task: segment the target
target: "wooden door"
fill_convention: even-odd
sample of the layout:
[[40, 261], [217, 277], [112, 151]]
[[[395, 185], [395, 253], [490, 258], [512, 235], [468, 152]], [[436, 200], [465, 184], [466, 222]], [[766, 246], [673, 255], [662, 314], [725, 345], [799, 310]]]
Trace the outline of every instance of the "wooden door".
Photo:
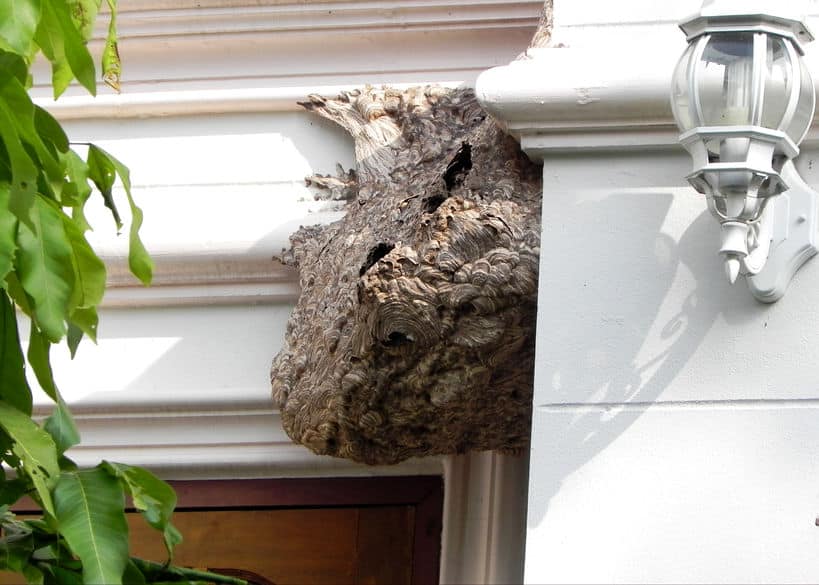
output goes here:
[[[414, 515], [413, 506], [366, 507], [182, 511], [174, 515], [174, 523], [186, 538], [176, 552], [175, 563], [183, 566], [205, 568], [230, 574], [254, 573], [277, 585], [298, 584], [377, 584], [410, 585], [412, 578]], [[132, 555], [163, 562], [166, 554], [160, 536], [136, 516], [131, 518]]]
[[[246, 578], [258, 585], [333, 584], [389, 585], [430, 584], [438, 582], [443, 494], [442, 477], [414, 477], [195, 481], [171, 482], [180, 498], [173, 520], [186, 539], [177, 549], [174, 561], [177, 565], [209, 569]], [[135, 511], [129, 514], [132, 555], [161, 562], [166, 558], [161, 536], [146, 525]], [[15, 583], [16, 576], [0, 573], [0, 584]]]

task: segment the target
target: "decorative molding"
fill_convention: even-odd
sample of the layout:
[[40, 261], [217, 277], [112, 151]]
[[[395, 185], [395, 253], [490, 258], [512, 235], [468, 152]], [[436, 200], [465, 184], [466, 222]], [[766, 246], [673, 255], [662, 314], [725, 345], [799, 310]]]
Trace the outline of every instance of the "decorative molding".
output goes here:
[[[673, 2], [656, 2], [649, 0], [634, 0], [618, 3], [601, 0], [554, 0], [554, 28], [552, 38], [555, 43], [575, 48], [584, 47], [608, 47], [631, 45], [631, 53], [635, 56], [634, 63], [641, 62], [645, 55], [645, 47], [662, 45], [671, 39], [680, 38], [678, 23], [699, 11], [703, 0], [677, 0]], [[806, 14], [809, 27], [816, 31], [819, 17], [816, 3], [797, 0], [794, 4], [800, 5], [801, 12]]]
[[[153, 3], [122, 2], [118, 20], [119, 36], [124, 40], [218, 35], [222, 36], [261, 33], [282, 34], [296, 32], [319, 36], [329, 31], [345, 31], [356, 33], [415, 30], [434, 31], [440, 30], [530, 27], [536, 24], [542, 5], [542, 0], [444, 0], [399, 2], [380, 0], [301, 2], [262, 1], [258, 2], [169, 2]], [[107, 29], [106, 19], [102, 18], [94, 35], [99, 39], [104, 39]]]
[[[519, 555], [524, 548], [510, 536], [522, 538], [525, 461], [505, 463], [502, 456], [486, 453], [412, 460], [391, 467], [369, 467], [340, 459], [318, 456], [287, 439], [269, 396], [266, 366], [284, 334], [287, 310], [298, 290], [295, 272], [272, 261], [298, 226], [334, 220], [338, 212], [305, 204], [304, 174], [331, 172], [336, 161], [346, 161], [348, 145], [334, 137], [331, 127], [292, 114], [310, 93], [332, 95], [367, 84], [414, 85], [433, 82], [456, 86], [471, 82], [480, 70], [507, 61], [524, 48], [536, 24], [542, 0], [453, 0], [284, 2], [280, 0], [121, 0], [119, 21], [124, 69], [121, 96], [102, 88], [97, 99], [82, 97], [72, 89], [55, 103], [44, 85], [35, 87], [41, 103], [78, 134], [105, 135], [106, 147], [132, 166], [135, 194], [146, 215], [142, 233], [157, 265], [154, 287], [143, 288], [128, 275], [124, 236], [107, 238], [103, 229], [92, 234], [109, 268], [108, 309], [99, 346], [82, 347], [72, 367], [73, 376], [60, 376], [69, 358], [54, 349], [57, 372], [85, 440], [69, 454], [82, 466], [109, 459], [145, 466], [169, 479], [444, 475], [448, 492], [441, 572], [453, 577], [479, 574], [499, 582], [519, 582], [520, 572], [504, 572], [511, 545]], [[244, 159], [243, 165], [217, 165], [208, 151], [215, 140]], [[174, 176], [164, 172], [143, 173], [158, 162], [173, 160]], [[45, 416], [49, 408], [38, 402], [38, 416]], [[205, 144], [195, 153], [186, 149], [195, 143]], [[47, 79], [48, 72], [40, 69], [34, 79]], [[226, 204], [241, 213], [224, 214]], [[250, 152], [265, 152], [247, 163]], [[259, 303], [275, 303], [276, 307], [253, 307]], [[255, 185], [238, 185], [237, 176]], [[180, 165], [188, 175], [178, 179]]]
[[[70, 451], [69, 456], [81, 466], [91, 466], [104, 459], [144, 466], [169, 479], [200, 479], [272, 477], [351, 476], [443, 474], [441, 458], [408, 461], [400, 465], [387, 467], [370, 467], [341, 459], [318, 456], [303, 447], [293, 444], [282, 429], [279, 415], [268, 403], [249, 408], [241, 405], [235, 408], [216, 407], [208, 408], [200, 404], [187, 410], [177, 405], [166, 405], [144, 410], [128, 410], [119, 406], [87, 408], [79, 403], [71, 405], [84, 442]], [[38, 407], [38, 414], [44, 415], [46, 409]]]
[[[126, 254], [102, 254], [108, 271], [107, 287], [103, 307], [117, 308], [128, 307], [259, 304], [264, 303], [294, 303], [299, 293], [296, 271], [275, 259], [271, 253], [256, 254], [233, 248], [229, 239], [215, 243], [223, 249], [197, 255], [181, 243], [177, 249], [165, 249], [160, 253], [153, 253], [155, 264], [154, 279], [150, 287], [145, 287], [129, 272]], [[269, 251], [280, 250], [285, 246], [276, 247], [270, 246]], [[283, 231], [281, 235], [286, 242], [287, 235]]]
[[221, 253], [195, 254], [181, 246], [176, 250], [164, 250], [162, 254], [153, 254], [155, 264], [154, 279], [150, 287], [145, 287], [129, 272], [126, 255], [102, 255], [108, 270], [107, 288], [103, 303], [103, 307], [126, 307], [259, 304], [264, 303], [294, 303], [299, 293], [296, 270], [284, 265], [269, 254], [252, 254], [230, 249], [230, 242], [224, 241]]
[[583, 150], [653, 147], [675, 144], [677, 134], [670, 111], [667, 72], [673, 68], [673, 52], [659, 48], [646, 55], [649, 63], [642, 62], [638, 71], [634, 62], [616, 51], [605, 52], [577, 49], [557, 48], [529, 50], [527, 58], [485, 72], [478, 79], [476, 90], [481, 103], [506, 126], [509, 132], [519, 139], [524, 149], [532, 158], [543, 158], [547, 153]]
[[[72, 135], [85, 139], [86, 128], [104, 128], [114, 153], [125, 147], [124, 160], [147, 167], [163, 165], [155, 154], [165, 148], [169, 159], [179, 149], [197, 145], [180, 140], [175, 145], [173, 132], [208, 135], [211, 121], [223, 116], [272, 115], [298, 140], [314, 122], [305, 114], [298, 131], [286, 117], [302, 111], [298, 103], [313, 93], [332, 96], [373, 83], [402, 87], [430, 83], [453, 87], [472, 82], [481, 70], [508, 59], [521, 49], [537, 21], [542, 0], [413, 0], [409, 2], [378, 0], [307, 2], [272, 0], [126, 0], [120, 3], [118, 21], [124, 65], [122, 94], [103, 87], [95, 98], [71, 88], [56, 102], [45, 85], [35, 85], [36, 102], [68, 125]], [[287, 162], [300, 154], [291, 146], [269, 154], [291, 173], [281, 178], [271, 171], [257, 172], [258, 184], [238, 185], [236, 170], [197, 176], [187, 164], [183, 180], [167, 174], [133, 186], [146, 215], [143, 237], [156, 262], [154, 287], [145, 290], [128, 273], [125, 239], [94, 233], [92, 243], [105, 259], [109, 270], [108, 307], [131, 307], [277, 303], [292, 303], [298, 292], [295, 273], [271, 258], [289, 245], [288, 236], [302, 224], [330, 222], [337, 217], [295, 201], [311, 195], [301, 183], [304, 175], [332, 170], [316, 167], [301, 174]], [[184, 197], [213, 209], [224, 203], [225, 190], [253, 216], [287, 217], [272, 234], [255, 226], [219, 223], [217, 230], [203, 230], [206, 221], [188, 222], [178, 202]], [[157, 118], [175, 120], [151, 149], [132, 146], [131, 132]], [[268, 140], [227, 146], [247, 154], [275, 144], [276, 126], [268, 124]], [[339, 149], [339, 142], [315, 142], [310, 147], [322, 150]], [[144, 176], [139, 166], [132, 166], [135, 182]], [[49, 78], [47, 70], [35, 71], [35, 80]], [[287, 206], [285, 211], [272, 209], [275, 201]], [[254, 169], [263, 169], [268, 162], [259, 159]], [[162, 181], [188, 181], [196, 184], [167, 184]], [[231, 130], [238, 134], [249, 131], [245, 126]], [[476, 31], [481, 31], [481, 43], [474, 43]], [[127, 119], [129, 128], [117, 124]]]
[[[121, 2], [119, 18], [120, 50], [123, 60], [122, 95], [101, 86], [96, 100], [73, 86], [57, 103], [51, 98], [50, 75], [44, 62], [35, 66], [33, 91], [40, 103], [62, 120], [127, 118], [243, 112], [298, 111], [298, 103], [312, 93], [331, 95], [368, 84], [411, 85], [442, 83], [448, 85], [471, 83], [482, 70], [505, 62], [524, 49], [537, 21], [542, 0], [478, 0], [444, 0], [400, 2], [383, 0], [304, 2], [214, 0], [199, 2], [180, 0], [145, 2]], [[100, 19], [98, 36], [103, 39], [106, 18]], [[481, 43], [474, 43], [474, 34], [481, 34]]]
[[[605, 51], [587, 48], [551, 48], [529, 50], [526, 58], [484, 72], [477, 80], [476, 89], [480, 101], [521, 143], [524, 150], [534, 159], [543, 159], [546, 155], [585, 151], [603, 151], [642, 150], [662, 148], [681, 149], [669, 102], [671, 72], [684, 47], [674, 39], [654, 46], [635, 60], [633, 52], [620, 47]], [[819, 70], [819, 53], [813, 52], [805, 58], [812, 71]], [[819, 141], [819, 132], [812, 130], [802, 144]]]
[[[279, 261], [276, 255], [289, 246], [289, 235], [301, 225], [330, 223], [342, 215], [330, 205], [324, 210], [314, 205], [287, 206], [288, 202], [300, 196], [294, 187], [295, 194], [278, 199], [281, 208], [277, 229], [268, 234], [264, 222], [222, 223], [219, 230], [208, 234], [195, 226], [184, 225], [179, 216], [147, 197], [139, 199], [152, 225], [150, 232], [143, 234], [155, 264], [154, 277], [151, 287], [145, 287], [130, 273], [127, 255], [127, 240], [103, 229], [92, 243], [107, 264], [107, 288], [102, 307], [126, 308], [166, 306], [286, 304], [294, 303], [299, 293], [297, 272]], [[275, 210], [276, 199], [270, 205], [262, 205], [255, 199], [245, 199], [252, 213], [265, 216]], [[207, 189], [199, 191], [201, 204], [218, 206], [221, 202], [208, 197]], [[233, 190], [234, 201], [243, 201], [240, 188]], [[189, 192], [197, 193], [196, 187], [188, 186]]]
[[[361, 88], [360, 84], [326, 85], [223, 89], [209, 89], [102, 94], [95, 97], [84, 95], [62, 97], [56, 101], [42, 97], [35, 100], [38, 105], [45, 108], [61, 121], [91, 119], [118, 119], [222, 114], [231, 113], [253, 113], [300, 112], [304, 109], [298, 104], [312, 94], [331, 96]], [[463, 83], [456, 80], [435, 82], [446, 87], [457, 87]], [[397, 83], [389, 85], [398, 88], [413, 86], [418, 83]]]
[[257, 283], [225, 282], [210, 284], [195, 283], [185, 286], [159, 286], [155, 284], [146, 289], [137, 284], [127, 287], [109, 287], [104, 297], [103, 306], [109, 308], [129, 308], [216, 305], [246, 305], [294, 303], [300, 291], [296, 281], [286, 282], [261, 282]]

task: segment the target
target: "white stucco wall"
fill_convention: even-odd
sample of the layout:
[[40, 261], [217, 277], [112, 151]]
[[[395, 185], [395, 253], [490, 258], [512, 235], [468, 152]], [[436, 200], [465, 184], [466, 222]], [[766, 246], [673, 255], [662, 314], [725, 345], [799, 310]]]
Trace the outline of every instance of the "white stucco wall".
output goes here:
[[[706, 210], [704, 199], [684, 183], [691, 161], [678, 144], [666, 97], [672, 68], [684, 42], [673, 22], [699, 9], [700, 1], [667, 4], [641, 1], [555, 0], [556, 39], [564, 48], [534, 52], [529, 62], [486, 75], [478, 91], [534, 157], [544, 159], [543, 229], [538, 322], [538, 337], [525, 570], [526, 583], [770, 583], [818, 581], [819, 435], [816, 424], [819, 401], [819, 261], [815, 259], [800, 271], [783, 299], [773, 306], [756, 303], [742, 281], [729, 287], [718, 254], [718, 226]], [[808, 183], [819, 188], [819, 144], [815, 127], [806, 141], [798, 165]], [[818, 78], [816, 47], [809, 47], [808, 63]], [[815, 23], [817, 3], [804, 3]]]

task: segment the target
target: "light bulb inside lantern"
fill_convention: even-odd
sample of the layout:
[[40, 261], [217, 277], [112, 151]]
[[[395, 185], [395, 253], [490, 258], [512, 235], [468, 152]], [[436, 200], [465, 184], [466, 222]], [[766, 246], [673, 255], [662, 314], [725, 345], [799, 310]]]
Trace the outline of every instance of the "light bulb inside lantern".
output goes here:
[[[740, 125], [749, 123], [751, 116], [751, 89], [753, 81], [753, 62], [750, 54], [731, 55], [727, 53], [722, 53], [726, 60], [723, 85], [724, 107], [721, 113], [722, 125]], [[746, 43], [741, 44], [728, 41], [728, 49], [744, 53], [748, 48]]]
[[699, 60], [697, 75], [699, 100], [702, 105], [703, 126], [740, 126], [752, 124], [753, 94], [753, 33], [730, 33], [710, 37]]

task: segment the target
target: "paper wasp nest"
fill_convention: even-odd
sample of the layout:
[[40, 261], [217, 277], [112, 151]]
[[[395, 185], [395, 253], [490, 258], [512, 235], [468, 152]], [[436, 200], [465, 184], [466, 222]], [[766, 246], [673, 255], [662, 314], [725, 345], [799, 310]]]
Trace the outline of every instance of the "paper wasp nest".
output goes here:
[[330, 191], [330, 197], [348, 200], [346, 217], [328, 226], [303, 228], [293, 236], [284, 260], [298, 267], [302, 293], [288, 324], [285, 347], [275, 359], [271, 371], [272, 390], [289, 437], [317, 452], [374, 464], [396, 463], [409, 457], [492, 449], [514, 450], [526, 446], [530, 426], [540, 230], [541, 172], [482, 110], [471, 91], [429, 87], [405, 91], [377, 90], [348, 93], [330, 101], [313, 95], [305, 107], [343, 126], [355, 139], [357, 170], [337, 177], [316, 176], [308, 180]]

